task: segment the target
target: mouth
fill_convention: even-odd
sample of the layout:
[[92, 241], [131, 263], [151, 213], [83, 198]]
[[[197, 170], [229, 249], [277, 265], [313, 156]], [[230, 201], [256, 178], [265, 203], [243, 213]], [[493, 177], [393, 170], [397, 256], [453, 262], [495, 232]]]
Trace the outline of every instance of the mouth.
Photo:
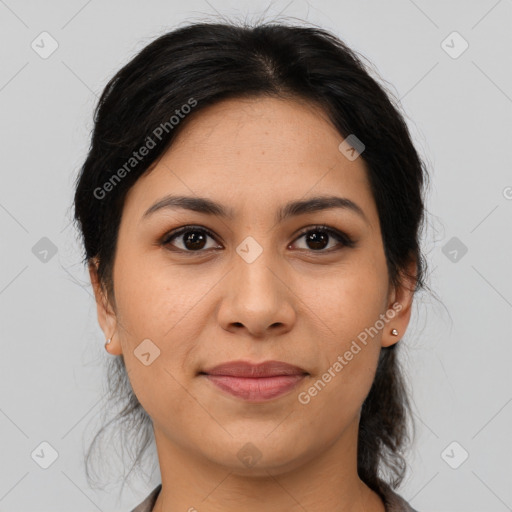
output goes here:
[[203, 371], [198, 373], [223, 392], [250, 402], [261, 402], [277, 398], [288, 393], [309, 374], [302, 368], [279, 361], [268, 361], [257, 364], [244, 361], [231, 361]]

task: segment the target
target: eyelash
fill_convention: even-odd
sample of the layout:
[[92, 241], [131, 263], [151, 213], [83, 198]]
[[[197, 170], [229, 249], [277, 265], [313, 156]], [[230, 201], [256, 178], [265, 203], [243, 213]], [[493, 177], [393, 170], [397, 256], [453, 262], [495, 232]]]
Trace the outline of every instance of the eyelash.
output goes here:
[[[310, 232], [324, 233], [332, 237], [340, 243], [341, 243], [343, 247], [350, 248], [354, 247], [357, 244], [348, 235], [336, 229], [323, 225], [318, 225], [314, 226], [311, 226], [300, 232], [294, 242]], [[178, 229], [165, 234], [161, 241], [162, 246], [168, 246], [173, 239], [188, 232], [197, 232], [208, 235], [218, 243], [214, 234], [209, 230], [203, 227], [189, 225]], [[173, 251], [175, 251], [190, 254], [199, 254], [207, 251], [202, 249], [196, 251], [184, 250], [176, 247]], [[342, 249], [340, 248], [333, 248], [326, 250], [310, 250], [310, 252], [321, 254], [321, 253], [325, 253], [329, 254]]]

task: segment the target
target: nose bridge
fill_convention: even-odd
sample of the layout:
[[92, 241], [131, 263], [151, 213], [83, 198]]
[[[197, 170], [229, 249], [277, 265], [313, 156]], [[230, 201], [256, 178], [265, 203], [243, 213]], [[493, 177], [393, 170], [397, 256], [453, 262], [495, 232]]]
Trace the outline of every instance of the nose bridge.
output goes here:
[[255, 302], [261, 304], [265, 303], [268, 305], [270, 301], [275, 300], [278, 293], [279, 283], [271, 269], [275, 265], [276, 259], [273, 253], [271, 238], [268, 233], [257, 235], [260, 242], [252, 235], [247, 236], [236, 248], [236, 257], [234, 262], [235, 268], [235, 288], [239, 297], [244, 295], [246, 300], [253, 296]]

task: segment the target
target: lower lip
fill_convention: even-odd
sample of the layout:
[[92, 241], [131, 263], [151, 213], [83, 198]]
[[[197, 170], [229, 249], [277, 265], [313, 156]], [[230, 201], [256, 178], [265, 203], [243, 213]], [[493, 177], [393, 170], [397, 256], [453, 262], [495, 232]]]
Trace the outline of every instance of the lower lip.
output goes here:
[[248, 378], [205, 374], [208, 380], [224, 391], [232, 395], [243, 399], [247, 401], [263, 401], [272, 399], [280, 396], [292, 390], [306, 375], [293, 375], [253, 378]]

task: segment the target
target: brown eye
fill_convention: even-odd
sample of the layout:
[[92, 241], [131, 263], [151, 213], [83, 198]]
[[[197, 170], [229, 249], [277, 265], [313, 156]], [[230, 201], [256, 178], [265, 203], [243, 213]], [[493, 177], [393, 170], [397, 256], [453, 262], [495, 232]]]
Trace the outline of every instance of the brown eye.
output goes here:
[[[172, 241], [177, 238], [181, 243], [181, 248], [179, 245], [176, 249], [186, 252], [201, 252], [206, 246], [209, 238], [214, 239], [213, 235], [208, 231], [203, 228], [190, 227], [186, 227], [174, 232], [170, 233], [162, 240], [162, 244], [176, 246]], [[218, 248], [218, 246], [214, 246], [213, 248]]]
[[[180, 251], [186, 253], [197, 253], [204, 252], [208, 249], [219, 249], [223, 247], [215, 245], [208, 247], [208, 240], [209, 238], [216, 242], [215, 236], [210, 231], [203, 228], [192, 226], [186, 226], [164, 236], [161, 244], [168, 247], [174, 247], [172, 250]], [[304, 238], [307, 247], [299, 248], [320, 253], [329, 253], [340, 249], [344, 247], [351, 247], [355, 246], [355, 242], [345, 234], [334, 229], [323, 226], [314, 226], [303, 232], [296, 240]], [[180, 243], [174, 243], [175, 239]], [[336, 245], [341, 246], [336, 249]]]
[[315, 231], [311, 231], [305, 235], [305, 240], [309, 247], [315, 250], [324, 249], [328, 243], [330, 237], [327, 233], [323, 232]]
[[[346, 235], [336, 230], [322, 226], [317, 226], [309, 229], [301, 234], [297, 240], [304, 238], [306, 245], [305, 249], [309, 249], [316, 252], [331, 252], [332, 246], [325, 250], [324, 249], [329, 246], [329, 241], [334, 240], [342, 246], [352, 247], [356, 244]], [[336, 247], [335, 243], [334, 247]]]

